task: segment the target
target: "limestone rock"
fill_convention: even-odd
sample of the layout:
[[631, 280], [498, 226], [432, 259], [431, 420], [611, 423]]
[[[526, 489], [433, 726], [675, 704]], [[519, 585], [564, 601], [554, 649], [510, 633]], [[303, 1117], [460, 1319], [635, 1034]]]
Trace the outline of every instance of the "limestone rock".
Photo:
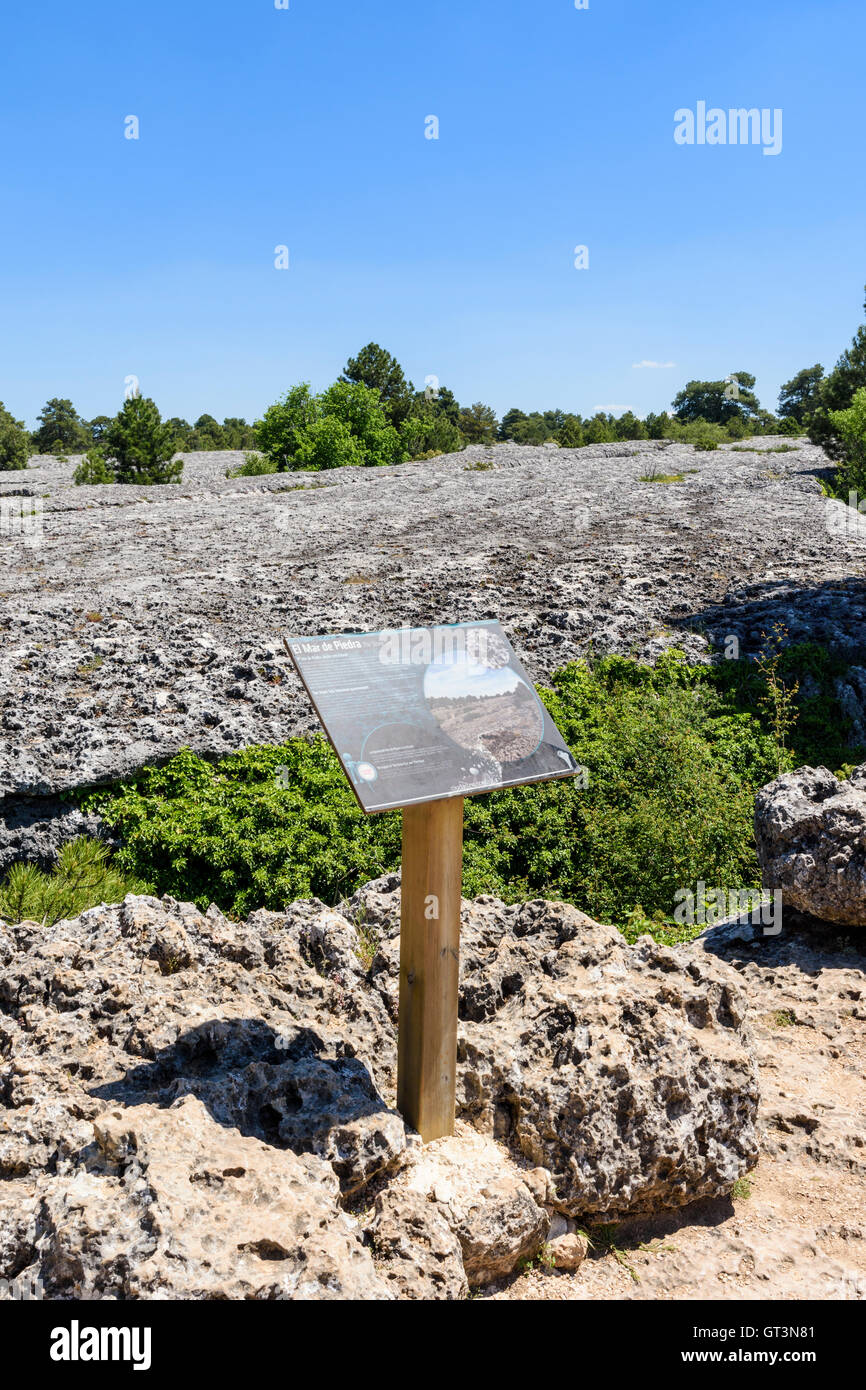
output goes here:
[[826, 768], [803, 768], [775, 779], [757, 794], [755, 809], [755, 835], [765, 888], [782, 890], [785, 905], [826, 921], [855, 926], [866, 926], [866, 764], [862, 764], [847, 781], [840, 781]]
[[566, 1233], [556, 1237], [548, 1243], [546, 1253], [552, 1261], [555, 1269], [562, 1271], [573, 1272], [578, 1269], [588, 1254], [588, 1242], [586, 1236], [576, 1233]]
[[423, 1199], [440, 1213], [459, 1242], [466, 1277], [471, 1285], [485, 1284], [511, 1273], [523, 1259], [533, 1256], [545, 1240], [550, 1225], [548, 1213], [536, 1202], [530, 1183], [501, 1146], [461, 1124], [456, 1135], [436, 1140], [413, 1152], [410, 1159], [391, 1184], [391, 1194], [407, 1193]]
[[202, 1103], [190, 1095], [167, 1110], [148, 1105], [108, 1111], [96, 1118], [87, 1164], [71, 1177], [39, 1180], [35, 1239], [46, 1295], [78, 1298], [271, 1299], [312, 1300], [391, 1298], [350, 1218], [336, 1208], [337, 1183], [323, 1162], [279, 1150], [216, 1124]]
[[394, 1288], [401, 1300], [453, 1300], [468, 1296], [468, 1284], [464, 1270], [460, 1242], [439, 1207], [420, 1193], [407, 1190], [389, 1190], [376, 1198], [375, 1215], [369, 1234], [379, 1276]]
[[[48, 931], [36, 923], [0, 926], [0, 1207], [19, 1212], [0, 1245], [0, 1278], [31, 1269], [59, 1297], [143, 1297], [333, 1297], [460, 1297], [465, 1287], [505, 1277], [544, 1245], [552, 1219], [656, 1210], [726, 1191], [754, 1163], [756, 1083], [735, 975], [707, 953], [666, 951], [645, 938], [635, 948], [570, 907], [542, 902], [509, 906], [487, 897], [463, 905], [457, 1135], [422, 1149], [394, 1109], [399, 879], [390, 875], [337, 912], [315, 901], [294, 903], [283, 913], [257, 912], [244, 924], [169, 898], [130, 897], [121, 905], [97, 907]], [[340, 1205], [373, 1184], [381, 1199], [367, 1248]], [[362, 969], [357, 909], [368, 929], [382, 933], [373, 966]], [[275, 1207], [276, 1227], [255, 1215], [253, 1184]]]
[[478, 900], [474, 931], [467, 931], [461, 1007], [464, 1020], [459, 1039], [458, 1110], [474, 1126], [499, 1138], [524, 1159], [550, 1170], [556, 1183], [555, 1205], [566, 1215], [624, 1215], [687, 1204], [699, 1197], [723, 1194], [757, 1162], [757, 1074], [741, 995], [732, 972], [709, 957], [696, 958], [664, 948], [645, 936], [631, 949], [614, 928], [601, 926], [567, 904], [531, 903], [508, 909]]

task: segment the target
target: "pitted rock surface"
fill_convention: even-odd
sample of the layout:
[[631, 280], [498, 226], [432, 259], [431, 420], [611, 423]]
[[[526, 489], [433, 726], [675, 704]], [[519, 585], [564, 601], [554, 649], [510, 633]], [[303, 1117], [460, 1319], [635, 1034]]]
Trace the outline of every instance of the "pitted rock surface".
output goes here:
[[[653, 658], [675, 644], [700, 661], [735, 635], [743, 652], [755, 652], [775, 621], [784, 621], [792, 641], [812, 637], [853, 655], [866, 648], [866, 592], [862, 578], [866, 533], [853, 512], [821, 497], [818, 479], [829, 463], [820, 450], [797, 440], [794, 453], [766, 453], [779, 439], [755, 439], [747, 452], [697, 453], [688, 446], [641, 442], [567, 450], [501, 444], [398, 467], [227, 479], [225, 470], [242, 462], [241, 454], [188, 454], [180, 486], [74, 487], [74, 463], [37, 457], [23, 473], [0, 475], [0, 498], [26, 491], [44, 508], [38, 544], [0, 535], [0, 870], [17, 855], [44, 858], [76, 828], [58, 819], [50, 797], [69, 788], [112, 780], [187, 746], [210, 756], [256, 743], [277, 743], [315, 727], [315, 718], [282, 646], [281, 636], [499, 618], [534, 680], [591, 650]], [[845, 681], [852, 717], [866, 724], [866, 692]], [[673, 473], [681, 482], [641, 481]]]
[[[466, 1284], [507, 1276], [542, 1244], [553, 1221], [576, 1215], [676, 1207], [692, 1197], [723, 1192], [754, 1163], [757, 1086], [735, 975], [710, 959], [679, 958], [644, 940], [636, 948], [568, 906], [538, 902], [514, 908], [488, 898], [465, 904], [458, 1104], [462, 1135], [422, 1154], [395, 1109], [395, 961], [400, 939], [388, 933], [400, 891], [393, 877], [370, 885], [339, 913], [312, 900], [238, 923], [180, 902], [133, 896], [47, 930], [34, 922], [0, 927], [0, 1208], [10, 1216], [0, 1247], [0, 1279], [34, 1271], [60, 1297], [284, 1297], [381, 1297], [383, 1288], [404, 1297], [455, 1297]], [[365, 934], [382, 926], [381, 949], [369, 971], [362, 970], [354, 915], [363, 899]], [[285, 1200], [276, 1202], [273, 1224], [256, 1206], [255, 1191], [280, 1191], [285, 1177]], [[346, 1210], [375, 1200], [375, 1226], [346, 1220]], [[415, 1228], [425, 1252], [417, 1268], [405, 1266]]]
[[866, 763], [855, 769], [847, 780], [839, 780], [825, 768], [805, 768], [780, 776], [758, 793], [755, 808], [755, 834], [765, 887], [782, 890], [785, 905], [829, 922], [863, 927], [866, 923]]

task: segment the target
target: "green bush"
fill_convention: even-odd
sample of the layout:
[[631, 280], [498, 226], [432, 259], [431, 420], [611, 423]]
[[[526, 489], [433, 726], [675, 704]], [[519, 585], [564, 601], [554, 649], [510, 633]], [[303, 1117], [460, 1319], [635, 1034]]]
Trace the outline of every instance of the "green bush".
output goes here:
[[[536, 784], [465, 801], [464, 893], [492, 892], [510, 901], [540, 896], [569, 900], [599, 919], [618, 922], [672, 921], [675, 889], [699, 880], [723, 887], [755, 887], [760, 881], [752, 830], [754, 792], [795, 759], [771, 734], [774, 721], [761, 671], [746, 661], [694, 667], [673, 653], [652, 667], [619, 657], [568, 665], [540, 693], [587, 777]], [[146, 769], [130, 782], [88, 798], [123, 838], [116, 866], [156, 884], [160, 891], [244, 915], [261, 906], [279, 909], [297, 897], [315, 895], [332, 904], [367, 880], [400, 865], [400, 816], [395, 813], [371, 817], [363, 815], [327, 742], [316, 739], [246, 750], [212, 764], [186, 749], [161, 768]], [[825, 739], [828, 722], [841, 729], [838, 708], [824, 695], [803, 713], [811, 756], [838, 767], [844, 740], [829, 750]], [[834, 675], [809, 648], [805, 660], [824, 690], [831, 691]], [[793, 657], [787, 652], [774, 669], [782, 684]]]
[[729, 442], [731, 437], [727, 428], [719, 424], [700, 419], [684, 422], [671, 419], [664, 434], [673, 441], [692, 445], [697, 450], [713, 450], [723, 443]]
[[376, 390], [361, 383], [338, 381], [324, 392], [319, 399], [321, 411], [325, 418], [334, 418], [342, 422], [359, 445], [364, 463], [373, 466], [389, 465], [403, 461], [406, 456], [399, 432], [389, 421]]
[[279, 401], [270, 407], [256, 426], [256, 441], [267, 459], [279, 469], [325, 469], [346, 466], [382, 466], [402, 461], [409, 456], [401, 434], [390, 422], [377, 390], [360, 382], [340, 380], [316, 397], [306, 382], [294, 387]]
[[257, 448], [282, 471], [293, 467], [293, 459], [299, 447], [303, 432], [320, 417], [318, 398], [312, 394], [309, 383], [299, 383], [267, 409], [262, 419], [255, 424], [255, 437]]
[[16, 421], [0, 401], [0, 471], [25, 469], [31, 452], [30, 437], [22, 422]]
[[129, 893], [147, 893], [151, 889], [143, 881], [120, 873], [110, 864], [106, 848], [98, 842], [81, 838], [64, 845], [53, 869], [49, 874], [30, 864], [14, 864], [0, 885], [0, 919], [12, 924], [33, 920], [50, 927], [60, 920], [72, 918], [91, 907], [103, 903], [118, 903]]
[[850, 407], [846, 410], [831, 412], [830, 417], [836, 437], [840, 440], [843, 451], [843, 461], [839, 481], [843, 494], [852, 489], [866, 496], [866, 387], [857, 390]]
[[320, 418], [304, 431], [293, 461], [293, 468], [308, 470], [318, 470], [352, 466], [363, 466], [368, 461], [360, 441], [353, 436], [350, 426], [342, 420], [332, 415]]
[[105, 453], [114, 461], [115, 480], [119, 483], [146, 485], [175, 483], [180, 481], [183, 467], [182, 460], [173, 461], [176, 439], [175, 432], [169, 425], [162, 422], [159, 410], [150, 398], [136, 396], [126, 400], [122, 409], [105, 431], [104, 440]]
[[95, 485], [110, 484], [115, 482], [114, 472], [108, 463], [101, 449], [96, 446], [87, 451], [83, 459], [76, 468], [73, 475], [73, 481], [75, 485]]
[[279, 470], [274, 460], [266, 458], [261, 454], [256, 452], [252, 452], [247, 455], [243, 464], [235, 468], [226, 470], [226, 478], [232, 478], [246, 476], [257, 476], [273, 474]]

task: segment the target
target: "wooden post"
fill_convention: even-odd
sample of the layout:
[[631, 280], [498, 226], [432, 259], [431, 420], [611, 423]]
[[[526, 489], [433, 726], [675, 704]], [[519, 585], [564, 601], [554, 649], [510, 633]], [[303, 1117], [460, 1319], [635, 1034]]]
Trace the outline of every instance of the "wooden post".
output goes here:
[[398, 1109], [426, 1142], [453, 1133], [455, 1108], [460, 914], [462, 872], [463, 798], [456, 797], [403, 808], [401, 927], [398, 1050]]

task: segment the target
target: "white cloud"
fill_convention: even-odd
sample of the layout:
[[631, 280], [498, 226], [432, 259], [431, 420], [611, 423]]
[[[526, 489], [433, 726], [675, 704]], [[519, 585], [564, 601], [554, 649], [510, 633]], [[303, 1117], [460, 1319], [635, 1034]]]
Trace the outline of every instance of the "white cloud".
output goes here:
[[634, 414], [634, 407], [630, 405], [618, 404], [602, 404], [593, 406], [593, 413], [601, 413], [617, 415], [632, 411]]
[[661, 362], [649, 360], [644, 360], [632, 364], [634, 369], [669, 369], [675, 367], [677, 363], [671, 362]]

